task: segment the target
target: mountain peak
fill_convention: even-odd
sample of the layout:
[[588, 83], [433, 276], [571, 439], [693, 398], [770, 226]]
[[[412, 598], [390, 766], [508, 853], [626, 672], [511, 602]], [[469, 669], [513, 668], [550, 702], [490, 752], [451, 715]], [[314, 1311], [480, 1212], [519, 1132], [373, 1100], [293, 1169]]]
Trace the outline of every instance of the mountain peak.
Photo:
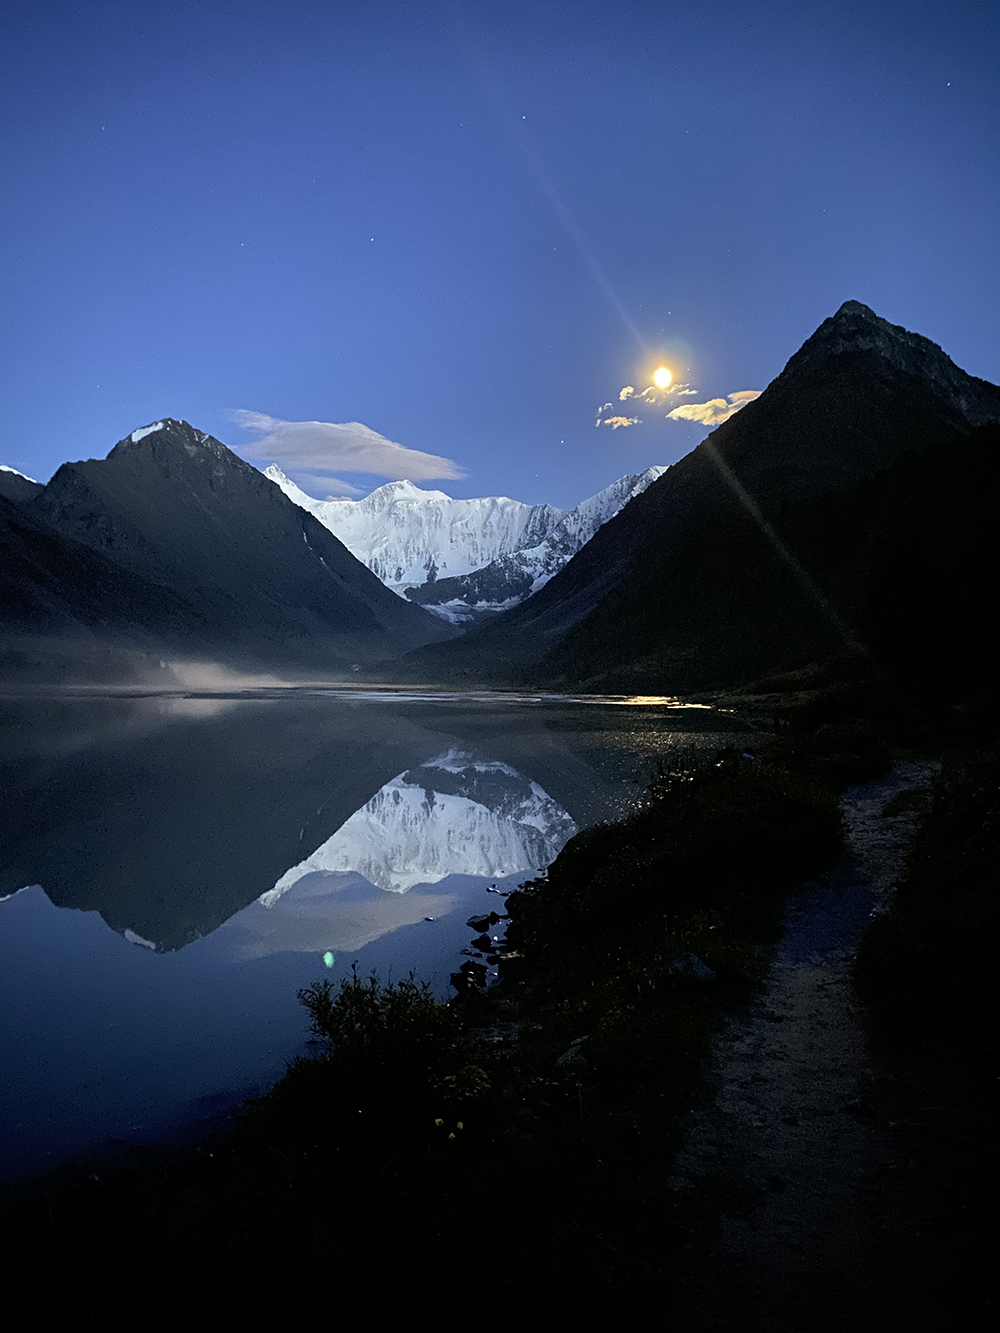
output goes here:
[[161, 432], [171, 435], [181, 434], [199, 442], [203, 442], [211, 437], [198, 430], [185, 421], [171, 418], [163, 418], [133, 431], [119, 443], [124, 444], [128, 442], [136, 444], [147, 437]]
[[890, 323], [860, 301], [848, 299], [832, 316], [827, 318], [789, 361], [775, 383], [784, 385], [789, 377], [845, 354], [874, 354], [884, 367], [923, 383], [948, 399], [967, 417], [971, 426], [993, 418], [992, 408], [984, 413], [981, 400], [984, 387], [991, 398], [995, 392], [992, 387], [962, 371], [938, 345], [922, 335]]
[[371, 492], [369, 498], [376, 496], [388, 502], [393, 499], [424, 499], [429, 497], [450, 499], [452, 498], [439, 491], [428, 491], [416, 486], [410, 479], [398, 479], [384, 484]]
[[872, 309], [863, 303], [855, 300], [846, 300], [832, 317], [836, 320], [845, 316], [858, 316], [876, 322], [880, 319]]
[[251, 467], [214, 437], [194, 427], [186, 421], [170, 418], [163, 418], [146, 426], [138, 428], [118, 442], [107, 457], [133, 466], [153, 463], [160, 468], [173, 468], [184, 456], [193, 461], [214, 467], [227, 464], [241, 469]]

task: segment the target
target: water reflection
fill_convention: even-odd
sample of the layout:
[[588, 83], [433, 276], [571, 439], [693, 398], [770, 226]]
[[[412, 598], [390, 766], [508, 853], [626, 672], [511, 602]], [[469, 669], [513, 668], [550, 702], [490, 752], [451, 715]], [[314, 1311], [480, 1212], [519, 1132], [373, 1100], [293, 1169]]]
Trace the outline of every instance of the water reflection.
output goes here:
[[469, 940], [466, 917], [497, 905], [489, 886], [512, 887], [551, 861], [575, 831], [634, 806], [658, 754], [748, 741], [731, 719], [708, 713], [554, 700], [418, 695], [393, 699], [323, 694], [247, 699], [0, 700], [0, 810], [0, 1060], [7, 1075], [0, 1106], [6, 1174], [38, 1170], [100, 1141], [157, 1137], [197, 1117], [205, 1098], [248, 1091], [276, 1078], [308, 1034], [295, 991], [322, 975], [340, 977], [352, 964], [398, 977], [413, 969], [442, 996]]
[[293, 885], [308, 874], [356, 871], [378, 888], [400, 895], [420, 883], [436, 883], [451, 874], [491, 877], [547, 867], [578, 828], [571, 816], [536, 783], [501, 761], [482, 759], [460, 749], [451, 748], [434, 759], [397, 775], [346, 821], [336, 833], [307, 858], [291, 869], [259, 901], [270, 907]]

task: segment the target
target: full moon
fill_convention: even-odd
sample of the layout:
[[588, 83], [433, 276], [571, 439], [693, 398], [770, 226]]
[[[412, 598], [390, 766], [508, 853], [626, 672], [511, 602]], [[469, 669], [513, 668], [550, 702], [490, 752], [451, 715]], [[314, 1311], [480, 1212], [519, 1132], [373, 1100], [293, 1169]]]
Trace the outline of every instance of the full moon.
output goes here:
[[665, 367], [660, 367], [654, 372], [653, 381], [656, 386], [662, 389], [668, 388], [672, 380], [671, 372]]

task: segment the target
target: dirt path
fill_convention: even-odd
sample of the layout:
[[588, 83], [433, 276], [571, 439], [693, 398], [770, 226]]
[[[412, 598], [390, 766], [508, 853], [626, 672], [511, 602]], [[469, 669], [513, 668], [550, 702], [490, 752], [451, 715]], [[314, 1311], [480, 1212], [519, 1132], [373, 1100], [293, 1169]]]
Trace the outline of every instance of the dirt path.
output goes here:
[[871, 918], [896, 881], [917, 820], [914, 813], [882, 817], [884, 805], [900, 792], [927, 787], [937, 769], [932, 763], [899, 763], [886, 779], [849, 789], [843, 799], [850, 848], [843, 862], [793, 897], [766, 991], [727, 1026], [716, 1049], [710, 1076], [715, 1100], [692, 1113], [673, 1183], [696, 1222], [688, 1288], [696, 1328], [841, 1333], [895, 1326], [902, 1315], [899, 1296], [897, 1226], [906, 1204], [900, 1197], [899, 1172], [905, 1172], [906, 1129], [886, 1116], [897, 1079], [868, 1054], [864, 1027], [848, 982], [850, 958]]

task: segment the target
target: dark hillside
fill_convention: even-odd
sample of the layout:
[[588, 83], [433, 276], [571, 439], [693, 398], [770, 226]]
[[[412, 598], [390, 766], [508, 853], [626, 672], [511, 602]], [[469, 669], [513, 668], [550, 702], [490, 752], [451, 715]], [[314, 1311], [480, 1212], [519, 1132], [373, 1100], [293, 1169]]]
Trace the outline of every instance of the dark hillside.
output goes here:
[[[436, 617], [394, 595], [316, 519], [290, 502], [275, 485], [213, 438], [181, 422], [167, 420], [120, 442], [105, 460], [65, 464], [23, 509], [30, 520], [120, 569], [123, 589], [139, 581], [158, 590], [140, 620], [168, 643], [175, 641], [175, 625], [156, 618], [155, 608], [165, 602], [185, 604], [187, 637], [205, 653], [234, 665], [263, 663], [333, 670], [390, 657], [416, 644], [447, 636], [450, 631]], [[137, 623], [130, 607], [122, 605], [115, 623], [130, 631]], [[76, 575], [68, 566], [62, 581], [69, 597]]]
[[0, 467], [0, 496], [17, 503], [25, 503], [42, 489], [42, 485], [11, 469], [4, 467]]
[[[843, 654], [852, 636], [824, 611], [810, 587], [758, 525], [759, 514], [845, 492], [882, 473], [904, 455], [934, 448], [1000, 416], [1000, 388], [961, 372], [931, 341], [882, 320], [860, 303], [848, 302], [810, 338], [761, 397], [725, 423], [603, 528], [560, 574], [526, 602], [449, 644], [427, 647], [409, 655], [404, 665], [412, 678], [500, 679], [541, 684], [673, 691], [734, 684], [799, 661], [804, 654]], [[767, 612], [767, 627], [751, 611]]]
[[0, 496], [0, 559], [4, 569], [0, 582], [0, 623], [5, 641], [20, 635], [104, 636], [147, 649], [157, 640], [176, 647], [187, 642], [196, 624], [195, 612], [183, 596], [126, 571], [90, 547], [52, 530], [28, 510]]
[[[878, 477], [842, 493], [782, 503], [758, 519], [734, 502], [718, 508], [669, 563], [655, 551], [580, 630], [567, 638], [542, 666], [543, 671], [609, 688], [685, 690], [734, 686], [763, 676], [853, 657], [862, 672], [886, 672], [892, 681], [962, 691], [984, 688], [996, 674], [997, 658], [986, 614], [1000, 570], [992, 526], [992, 495], [998, 480], [1000, 427], [983, 426], [964, 438], [913, 452]], [[630, 644], [630, 661], [622, 662], [621, 644]]]

